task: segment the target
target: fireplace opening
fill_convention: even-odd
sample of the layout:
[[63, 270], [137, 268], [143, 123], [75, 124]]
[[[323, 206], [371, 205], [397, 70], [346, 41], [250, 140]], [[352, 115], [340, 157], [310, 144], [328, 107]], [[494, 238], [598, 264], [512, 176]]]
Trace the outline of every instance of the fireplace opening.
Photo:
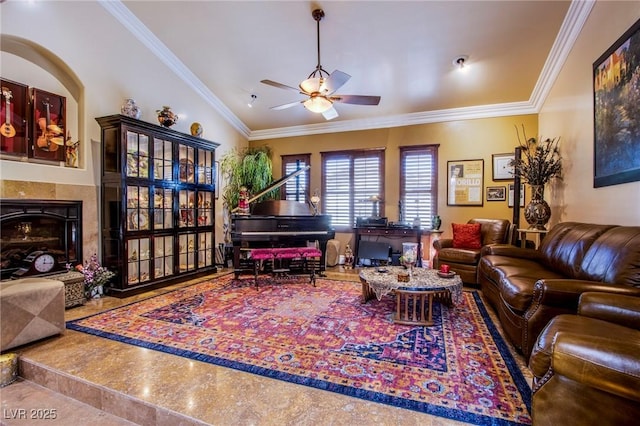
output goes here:
[[25, 264], [25, 260], [29, 255], [39, 251], [43, 251], [53, 256], [56, 262], [56, 271], [63, 270], [67, 263], [77, 264], [81, 262], [82, 250], [82, 201], [23, 200], [3, 199], [0, 203], [0, 279], [8, 279]]

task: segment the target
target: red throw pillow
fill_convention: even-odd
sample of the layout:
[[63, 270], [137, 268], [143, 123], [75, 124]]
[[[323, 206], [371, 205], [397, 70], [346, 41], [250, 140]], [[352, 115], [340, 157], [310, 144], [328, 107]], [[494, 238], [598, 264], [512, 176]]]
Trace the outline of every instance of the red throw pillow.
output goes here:
[[475, 249], [479, 249], [482, 247], [481, 234], [481, 224], [477, 223], [471, 224], [452, 224], [453, 232], [453, 248]]

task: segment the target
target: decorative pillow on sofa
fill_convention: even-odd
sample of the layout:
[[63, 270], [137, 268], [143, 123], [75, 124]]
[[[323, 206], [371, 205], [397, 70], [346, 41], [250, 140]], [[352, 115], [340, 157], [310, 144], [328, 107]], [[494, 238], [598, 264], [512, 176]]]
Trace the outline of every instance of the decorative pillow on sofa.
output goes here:
[[481, 224], [477, 223], [471, 224], [452, 224], [453, 232], [453, 248], [475, 249], [479, 249], [482, 247], [481, 232]]

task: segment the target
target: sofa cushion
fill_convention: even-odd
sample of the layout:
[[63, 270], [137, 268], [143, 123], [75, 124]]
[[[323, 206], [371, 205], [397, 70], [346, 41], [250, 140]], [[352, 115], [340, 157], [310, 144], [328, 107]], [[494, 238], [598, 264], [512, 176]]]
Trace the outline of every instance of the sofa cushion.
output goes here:
[[563, 278], [562, 275], [550, 270], [540, 268], [540, 264], [534, 260], [529, 259], [503, 256], [489, 255], [483, 257], [480, 266], [482, 273], [496, 283], [503, 302], [507, 304], [512, 311], [522, 313], [531, 305], [535, 283], [540, 279], [546, 279]]
[[450, 262], [462, 264], [468, 264], [477, 265], [480, 259], [481, 255], [480, 249], [468, 249], [448, 248], [444, 248], [438, 252], [440, 262]]
[[459, 224], [452, 223], [453, 235], [453, 248], [474, 249], [479, 249], [482, 247], [481, 230], [481, 224], [477, 223]]
[[563, 274], [566, 278], [581, 279], [585, 279], [581, 265], [586, 254], [596, 240], [603, 234], [615, 226], [572, 222], [564, 222], [558, 224], [552, 228], [542, 241], [540, 249], [544, 256], [544, 262], [546, 267]]
[[630, 285], [640, 287], [640, 227], [631, 227], [621, 226], [609, 229], [594, 242], [586, 253], [580, 266], [580, 279]]

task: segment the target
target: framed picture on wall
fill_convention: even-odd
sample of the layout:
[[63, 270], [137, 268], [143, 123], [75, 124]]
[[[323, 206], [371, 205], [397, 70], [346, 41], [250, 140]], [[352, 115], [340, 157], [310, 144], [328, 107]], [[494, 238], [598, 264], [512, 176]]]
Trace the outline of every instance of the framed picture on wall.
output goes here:
[[40, 89], [33, 88], [31, 97], [32, 99], [32, 142], [31, 146], [33, 157], [39, 159], [55, 161], [64, 161], [66, 150], [66, 98]]
[[[509, 184], [508, 187], [509, 188], [508, 193], [508, 207], [514, 207], [514, 191], [515, 187], [514, 184]], [[525, 192], [525, 185], [521, 183], [520, 190], [520, 201], [519, 205], [520, 207], [524, 207]]]
[[514, 178], [513, 171], [514, 173], [514, 167], [511, 162], [514, 161], [515, 157], [513, 153], [507, 153], [503, 154], [492, 154], [492, 165], [493, 175], [492, 177], [494, 181], [505, 180], [513, 180]]
[[447, 204], [451, 206], [483, 206], [484, 159], [476, 160], [447, 161], [448, 180], [447, 181]]
[[640, 19], [624, 33], [593, 65], [594, 121], [594, 188], [636, 181], [640, 181], [640, 111], [638, 108], [640, 85], [640, 69], [637, 62], [640, 55]]
[[2, 99], [0, 106], [0, 152], [18, 156], [27, 156], [28, 152], [28, 111], [29, 101], [28, 86], [19, 83], [4, 79], [0, 79]]
[[506, 186], [491, 186], [486, 188], [486, 197], [487, 201], [502, 201], [506, 200]]

